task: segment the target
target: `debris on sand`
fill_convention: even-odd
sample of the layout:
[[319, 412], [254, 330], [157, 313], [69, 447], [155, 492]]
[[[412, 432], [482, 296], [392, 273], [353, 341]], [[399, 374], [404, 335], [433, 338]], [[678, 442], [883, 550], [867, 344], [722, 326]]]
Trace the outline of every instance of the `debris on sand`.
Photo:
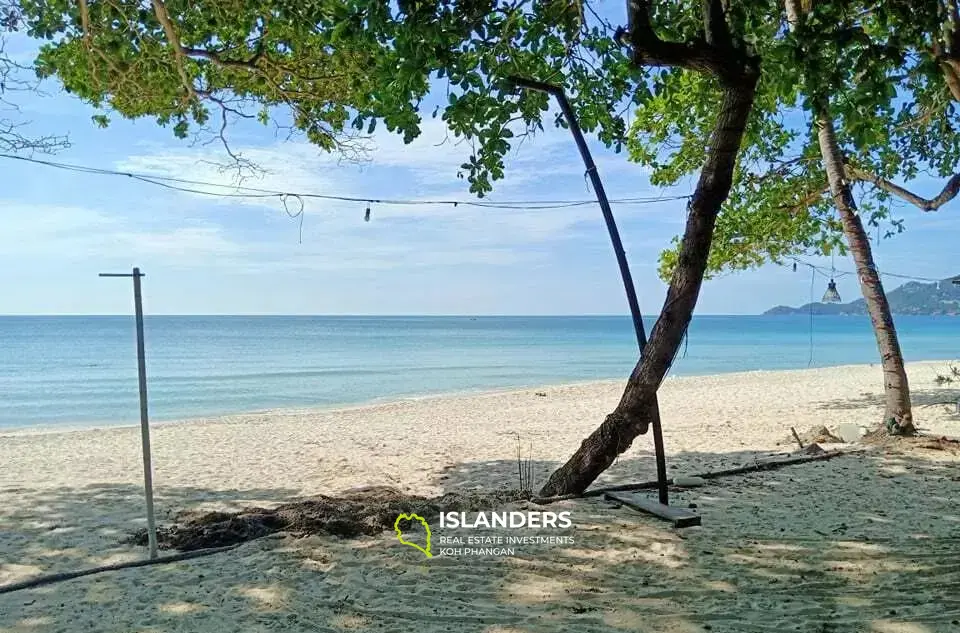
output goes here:
[[[832, 433], [826, 426], [821, 425], [813, 427], [808, 431], [800, 436], [805, 447], [810, 444], [843, 443], [843, 440]], [[787, 444], [794, 444], [798, 443], [792, 434], [778, 443], [782, 445]]]
[[822, 426], [812, 427], [805, 436], [806, 442], [804, 443], [815, 443], [819, 444], [828, 443], [843, 443], [843, 440], [835, 435], [825, 426], [821, 425]]
[[[529, 498], [529, 493], [507, 490], [485, 493], [449, 493], [435, 498], [407, 495], [388, 487], [372, 487], [336, 497], [317, 496], [281, 505], [272, 509], [251, 507], [236, 513], [218, 512], [184, 512], [177, 516], [175, 525], [158, 529], [157, 538], [161, 548], [185, 551], [225, 546], [249, 541], [282, 531], [298, 536], [325, 534], [348, 538], [377, 534], [392, 529], [399, 514], [415, 513], [424, 516], [435, 515], [442, 511], [478, 511]], [[142, 529], [129, 538], [130, 544], [147, 545], [147, 531]]]
[[816, 443], [812, 443], [807, 445], [797, 453], [807, 455], [817, 455], [822, 454], [828, 452]]

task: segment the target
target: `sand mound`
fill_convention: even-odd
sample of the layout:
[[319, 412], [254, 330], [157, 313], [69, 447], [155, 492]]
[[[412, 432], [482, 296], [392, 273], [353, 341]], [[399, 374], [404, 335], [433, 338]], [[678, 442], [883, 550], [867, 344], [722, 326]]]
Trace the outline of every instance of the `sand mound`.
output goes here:
[[[250, 507], [237, 513], [215, 512], [184, 512], [177, 516], [177, 525], [158, 529], [158, 542], [161, 548], [185, 551], [225, 546], [248, 541], [281, 531], [297, 536], [324, 534], [348, 538], [377, 534], [394, 528], [394, 523], [400, 514], [416, 513], [422, 516], [433, 516], [442, 511], [478, 511], [529, 498], [529, 493], [507, 490], [485, 493], [450, 493], [434, 498], [406, 495], [387, 487], [373, 487], [338, 497], [318, 496], [282, 505], [272, 509]], [[147, 545], [147, 531], [141, 528], [129, 540], [130, 544]]]
[[844, 441], [832, 433], [826, 426], [821, 425], [813, 427], [806, 433], [801, 436], [805, 444], [809, 444], [840, 443]]

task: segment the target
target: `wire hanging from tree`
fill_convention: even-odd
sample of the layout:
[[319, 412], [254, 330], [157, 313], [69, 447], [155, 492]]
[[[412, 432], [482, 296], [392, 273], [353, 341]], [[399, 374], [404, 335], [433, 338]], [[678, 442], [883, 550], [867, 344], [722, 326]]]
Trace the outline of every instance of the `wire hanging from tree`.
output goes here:
[[[153, 175], [78, 165], [0, 153], [0, 158], [16, 160], [74, 172], [110, 176], [120, 176], [181, 192], [215, 197], [249, 199], [264, 199], [294, 197], [304, 200], [311, 199], [397, 206], [414, 206], [435, 205], [456, 207], [461, 205], [482, 208], [509, 210], [546, 210], [596, 205], [596, 199], [565, 200], [526, 200], [500, 201], [437, 199], [399, 199], [373, 198], [311, 192], [284, 191], [238, 185], [233, 185], [165, 176]], [[642, 205], [690, 198], [690, 194], [650, 197], [634, 197], [611, 199], [609, 203], [624, 205]], [[222, 191], [208, 191], [195, 187], [205, 187]]]

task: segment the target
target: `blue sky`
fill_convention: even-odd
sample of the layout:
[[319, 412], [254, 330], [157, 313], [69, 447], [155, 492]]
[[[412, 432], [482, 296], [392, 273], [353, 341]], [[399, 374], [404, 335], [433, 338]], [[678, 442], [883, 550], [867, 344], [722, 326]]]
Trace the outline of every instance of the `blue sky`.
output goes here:
[[[113, 314], [130, 312], [130, 291], [122, 282], [97, 278], [98, 272], [143, 268], [146, 311], [163, 314], [610, 314], [627, 312], [617, 270], [598, 207], [529, 211], [421, 206], [392, 207], [373, 204], [371, 222], [363, 222], [364, 204], [307, 200], [300, 244], [298, 222], [287, 217], [279, 201], [223, 199], [171, 191], [123, 178], [74, 173], [0, 158], [4, 186], [0, 198], [0, 314]], [[469, 148], [446, 140], [442, 121], [427, 120], [422, 138], [410, 146], [384, 132], [370, 138], [369, 162], [347, 165], [303, 142], [274, 137], [273, 129], [250, 124], [232, 129], [232, 145], [265, 171], [243, 184], [271, 189], [351, 196], [414, 199], [468, 199], [467, 183], [456, 176]], [[94, 110], [46, 83], [47, 96], [19, 100], [30, 133], [69, 133], [72, 146], [52, 158], [60, 162], [225, 183], [233, 177], [215, 167], [225, 159], [222, 147], [180, 141], [151, 121], [114, 121], [108, 129], [97, 129], [89, 119]], [[511, 152], [505, 180], [497, 183], [490, 200], [591, 199], [579, 157], [566, 130], [549, 130]], [[895, 273], [940, 278], [959, 273], [954, 229], [960, 225], [956, 201], [932, 215], [900, 207], [908, 232], [880, 244], [875, 253], [879, 269]], [[651, 205], [615, 207], [644, 313], [658, 313], [666, 288], [656, 277], [657, 254], [683, 226], [685, 201], [666, 201]], [[771, 266], [706, 282], [698, 307], [699, 314], [751, 314], [778, 304], [799, 305], [810, 300], [810, 272]], [[651, 187], [643, 169], [597, 144], [592, 147], [610, 198], [688, 194], [693, 182], [667, 191]], [[844, 301], [856, 299], [859, 291], [848, 277], [838, 283]], [[940, 189], [935, 181], [913, 183], [921, 193]], [[851, 261], [837, 257], [837, 269], [852, 270]], [[888, 290], [901, 283], [887, 278]], [[808, 260], [830, 267], [830, 261]]]

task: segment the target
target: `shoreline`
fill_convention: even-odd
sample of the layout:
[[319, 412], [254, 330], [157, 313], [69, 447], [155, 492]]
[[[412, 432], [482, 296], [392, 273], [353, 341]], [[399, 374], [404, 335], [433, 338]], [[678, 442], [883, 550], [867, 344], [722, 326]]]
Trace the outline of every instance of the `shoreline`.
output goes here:
[[[425, 633], [441, 633], [453, 622], [481, 625], [486, 633], [544, 631], [556, 622], [577, 630], [593, 622], [598, 633], [641, 629], [653, 620], [673, 631], [701, 630], [676, 615], [710, 619], [725, 630], [759, 630], [772, 614], [807, 631], [833, 621], [842, 629], [904, 633], [943, 629], [943, 585], [960, 582], [960, 574], [950, 563], [957, 522], [943, 503], [960, 495], [960, 449], [908, 443], [793, 467], [705, 482], [703, 487], [671, 490], [671, 506], [696, 508], [704, 524], [677, 532], [667, 523], [596, 498], [561, 501], [555, 507], [571, 512], [573, 543], [563, 546], [518, 546], [513, 555], [481, 557], [444, 546], [430, 558], [400, 543], [391, 531], [355, 539], [324, 536], [260, 538], [217, 556], [165, 566], [151, 566], [72, 580], [55, 587], [0, 595], [0, 630], [58, 633], [77, 630], [128, 631], [313, 630], [404, 630], [416, 622]], [[276, 507], [284, 502], [353, 493], [368, 487], [424, 497], [517, 489], [520, 473], [535, 492], [577, 449], [622, 397], [621, 381], [540, 388], [547, 397], [536, 397], [532, 389], [401, 401], [322, 412], [272, 412], [157, 425], [151, 439], [156, 524], [166, 528], [188, 513]], [[143, 468], [139, 429], [124, 428], [0, 437], [0, 586], [50, 574], [145, 558], [145, 549], [126, 540], [145, 525]], [[768, 455], [795, 449], [791, 426], [802, 435], [819, 426], [876, 427], [884, 413], [881, 369], [863, 365], [824, 369], [750, 372], [668, 379], [658, 391], [669, 477], [742, 467]], [[944, 362], [907, 364], [918, 426], [926, 433], [955, 436], [960, 420], [953, 406], [921, 406], [960, 394], [958, 385], [937, 386]], [[650, 433], [639, 437], [592, 485], [602, 487], [655, 479]], [[439, 549], [442, 537], [471, 536], [433, 524]], [[603, 614], [603, 620], [586, 620], [570, 606]], [[891, 626], [890, 605], [896, 605], [904, 627]], [[534, 510], [522, 502], [489, 510]], [[444, 617], [424, 618], [424, 607]], [[755, 611], [767, 620], [747, 621]]]
[[[338, 405], [270, 408], [160, 420], [150, 420], [150, 428], [190, 425], [225, 424], [237, 419], [270, 416], [301, 416], [332, 415], [362, 411], [376, 411], [383, 408], [411, 403], [509, 396], [519, 395], [531, 391], [610, 387], [619, 384], [626, 385], [626, 377], [541, 384], [493, 389], [479, 388], [395, 397]], [[102, 421], [71, 423], [0, 427], [0, 438], [82, 433], [93, 431], [139, 428], [140, 422], [117, 422]], [[789, 369], [761, 369], [705, 374], [675, 375], [668, 374], [664, 379], [664, 383], [685, 382], [712, 379], [745, 377], [767, 375], [801, 375], [806, 372], [853, 370], [879, 367], [879, 363], [865, 363]], [[931, 359], [906, 362], [907, 369], [933, 368], [937, 363], [950, 364], [960, 360]]]

